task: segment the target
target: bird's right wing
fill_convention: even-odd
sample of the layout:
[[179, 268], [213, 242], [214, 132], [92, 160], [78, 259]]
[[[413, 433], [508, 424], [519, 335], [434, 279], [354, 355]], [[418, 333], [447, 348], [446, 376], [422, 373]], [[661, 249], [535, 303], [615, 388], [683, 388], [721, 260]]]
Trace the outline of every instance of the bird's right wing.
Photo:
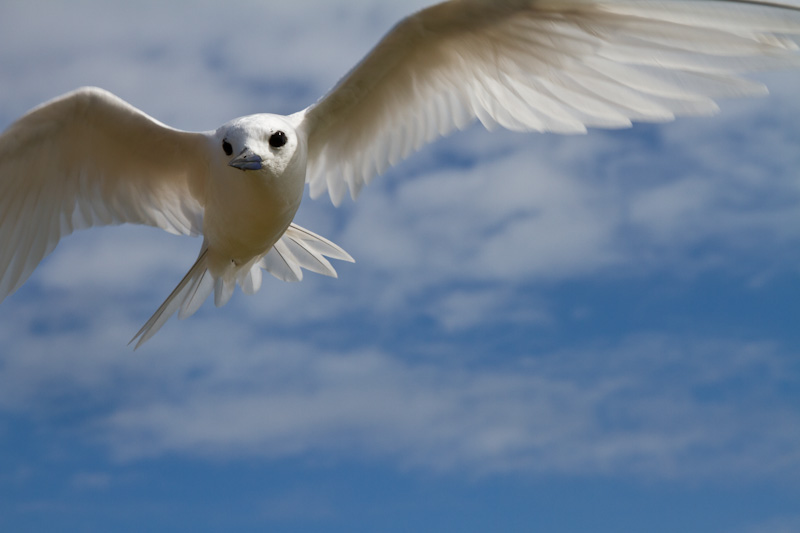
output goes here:
[[678, 115], [709, 114], [717, 110], [714, 98], [764, 94], [763, 85], [739, 76], [744, 72], [800, 65], [797, 42], [786, 36], [800, 35], [800, 8], [753, 0], [448, 0], [410, 16], [395, 26], [368, 55], [323, 98], [296, 116], [308, 135], [308, 180], [313, 198], [326, 191], [337, 205], [348, 187], [353, 198], [364, 184], [427, 142], [469, 124], [476, 116], [486, 127], [500, 126], [514, 130], [581, 134], [588, 127], [620, 128], [630, 126], [632, 121], [668, 121]]
[[99, 225], [126, 223], [148, 224], [178, 234], [198, 234], [201, 230], [208, 140], [205, 134], [182, 132], [165, 126], [108, 92], [93, 88], [83, 88], [41, 105], [21, 118], [0, 135], [0, 301], [19, 287], [44, 257], [54, 249], [60, 238], [78, 229]]

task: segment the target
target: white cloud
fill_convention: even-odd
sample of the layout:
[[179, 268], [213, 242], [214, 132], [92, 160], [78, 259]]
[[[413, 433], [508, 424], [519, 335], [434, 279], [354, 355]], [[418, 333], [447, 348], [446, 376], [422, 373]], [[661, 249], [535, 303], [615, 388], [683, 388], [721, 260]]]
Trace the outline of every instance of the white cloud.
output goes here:
[[498, 289], [488, 287], [475, 289], [457, 289], [451, 292], [447, 292], [436, 304], [431, 306], [431, 317], [449, 331], [462, 331], [477, 326], [495, 323], [519, 323], [535, 325], [550, 325], [555, 321], [544, 304], [537, 305], [534, 301], [521, 302], [511, 294], [507, 288]]
[[[267, 110], [287, 113], [301, 109], [316, 100], [356, 63], [400, 16], [424, 5], [425, 1], [361, 3], [306, 0], [299, 2], [221, 2], [180, 0], [175, 2], [48, 2], [45, 10], [37, 2], [5, 2], [0, 8], [0, 66], [5, 74], [0, 82], [0, 92], [3, 96], [1, 116], [9, 121], [44, 100], [80, 86], [92, 84], [107, 88], [163, 121], [185, 129], [209, 130], [236, 116]], [[304, 88], [300, 95], [293, 88]]]
[[111, 483], [112, 478], [109, 474], [100, 472], [80, 472], [73, 475], [71, 481], [71, 487], [81, 490], [102, 490], [108, 488]]
[[59, 244], [60, 250], [39, 267], [37, 278], [45, 290], [59, 290], [77, 293], [88, 291], [107, 295], [109, 299], [118, 297], [118, 293], [127, 296], [146, 290], [151, 286], [165, 295], [180, 280], [169, 278], [172, 273], [188, 270], [195, 259], [202, 240], [175, 236], [147, 227], [124, 226], [80, 232], [69, 237]]
[[777, 350], [768, 344], [676, 339], [660, 336], [631, 337], [613, 345], [583, 347], [511, 358], [485, 355], [476, 360], [468, 345], [435, 358], [406, 360], [386, 351], [368, 348], [337, 350], [302, 341], [264, 341], [255, 334], [259, 321], [206, 316], [166, 329], [157, 350], [144, 350], [133, 355], [112, 348], [125, 320], [107, 318], [101, 322], [111, 329], [102, 337], [94, 326], [89, 337], [79, 331], [53, 331], [45, 337], [20, 339], [30, 317], [4, 325], [0, 342], [11, 349], [0, 358], [0, 406], [7, 412], [44, 419], [69, 415], [89, 442], [102, 442], [120, 461], [175, 454], [209, 458], [320, 456], [350, 460], [389, 461], [412, 468], [488, 473], [503, 471], [596, 474], [692, 478], [723, 475], [789, 475], [798, 467], [796, 448], [800, 416], [779, 392], [799, 380], [794, 353]]
[[796, 533], [800, 528], [800, 515], [795, 514], [775, 517], [756, 525], [747, 526], [741, 529], [741, 533]]

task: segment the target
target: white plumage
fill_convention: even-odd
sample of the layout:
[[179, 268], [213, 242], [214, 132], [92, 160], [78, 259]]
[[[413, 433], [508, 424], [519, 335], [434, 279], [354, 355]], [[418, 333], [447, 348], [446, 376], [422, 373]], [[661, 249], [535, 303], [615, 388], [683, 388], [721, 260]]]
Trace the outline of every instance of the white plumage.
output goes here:
[[349, 255], [336, 245], [292, 223], [307, 181], [314, 198], [327, 191], [336, 205], [348, 189], [353, 198], [375, 176], [434, 139], [479, 119], [489, 130], [498, 126], [514, 130], [584, 133], [588, 127], [623, 128], [635, 121], [669, 121], [680, 115], [709, 115], [718, 110], [714, 99], [764, 94], [766, 88], [740, 74], [761, 70], [799, 66], [800, 9], [769, 2], [710, 0], [449, 0], [404, 19], [320, 101], [291, 116], [260, 114], [233, 120], [214, 131], [193, 134], [169, 128], [107, 92], [92, 88], [80, 89], [37, 107], [9, 127], [0, 137], [0, 300], [20, 287], [63, 236], [85, 227], [123, 223], [148, 224], [176, 234], [204, 235], [199, 260], [135, 337], [138, 346], [152, 336], [176, 311], [181, 319], [192, 314], [213, 291], [217, 306], [226, 303], [238, 283], [246, 294], [259, 291], [262, 268], [288, 282], [302, 279], [302, 268], [334, 277], [337, 273], [325, 257], [352, 261]]

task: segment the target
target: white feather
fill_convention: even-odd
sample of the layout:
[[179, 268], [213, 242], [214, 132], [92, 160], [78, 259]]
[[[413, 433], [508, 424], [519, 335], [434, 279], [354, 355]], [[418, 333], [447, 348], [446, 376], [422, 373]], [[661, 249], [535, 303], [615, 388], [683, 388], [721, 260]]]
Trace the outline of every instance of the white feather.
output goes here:
[[354, 199], [376, 168], [379, 173], [403, 159], [436, 134], [443, 135], [477, 118], [489, 130], [501, 125], [509, 129], [580, 133], [587, 127], [626, 127], [634, 120], [657, 122], [672, 120], [677, 115], [706, 115], [718, 110], [713, 98], [763, 94], [762, 85], [738, 77], [743, 72], [800, 65], [795, 41], [787, 37], [800, 35], [800, 11], [765, 3], [706, 0], [641, 1], [631, 0], [453, 0], [432, 6], [400, 22], [332, 91], [302, 113], [309, 140], [308, 175], [313, 198], [327, 190], [334, 204], [339, 204], [346, 185]]
[[75, 230], [92, 226], [125, 223], [147, 224], [178, 234], [200, 234], [203, 210], [201, 202], [205, 176], [202, 165], [207, 143], [204, 135], [182, 132], [166, 127], [108, 92], [92, 88], [75, 91], [38, 107], [9, 127], [0, 137], [0, 291], [0, 301], [22, 284], [44, 257], [54, 249], [59, 239]]
[[338, 277], [335, 270], [325, 257], [351, 262], [355, 261], [350, 255], [334, 243], [310, 231], [295, 224], [291, 224], [278, 242], [261, 260], [260, 266], [282, 281], [300, 281], [303, 277], [301, 268], [332, 277]]

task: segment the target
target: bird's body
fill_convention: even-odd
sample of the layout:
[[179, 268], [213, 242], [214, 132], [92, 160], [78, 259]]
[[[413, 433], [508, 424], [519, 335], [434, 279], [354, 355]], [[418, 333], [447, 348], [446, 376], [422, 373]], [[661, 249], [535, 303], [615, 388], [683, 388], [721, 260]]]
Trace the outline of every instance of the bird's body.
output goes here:
[[[206, 192], [199, 198], [203, 208], [202, 232], [204, 240], [198, 260], [178, 287], [137, 335], [142, 342], [159, 329], [177, 307], [181, 306], [183, 316], [193, 313], [209, 294], [214, 280], [215, 303], [222, 306], [231, 297], [237, 283], [257, 289], [258, 282], [252, 279], [260, 276], [260, 261], [288, 229], [300, 205], [305, 184], [306, 158], [305, 140], [297, 136], [292, 125], [285, 117], [263, 114], [237, 119], [219, 128], [216, 132], [204, 134], [207, 139], [209, 157], [202, 170], [197, 171], [196, 178], [203, 182], [202, 190]], [[226, 150], [213, 149], [225, 145], [240, 155], [234, 160], [228, 160]], [[280, 135], [286, 142], [279, 146], [271, 146], [271, 140]]]
[[[266, 253], [283, 234], [293, 219], [300, 205], [305, 184], [306, 162], [305, 140], [298, 137], [286, 119], [276, 115], [255, 115], [235, 121], [220, 128], [210, 140], [209, 150], [214, 154], [209, 165], [206, 190], [203, 231], [209, 250], [209, 268], [214, 276], [220, 276], [232, 265], [241, 266]], [[230, 165], [222, 152], [212, 149], [227, 141], [232, 144], [236, 153], [247, 147], [259, 153], [273, 153], [279, 156], [268, 160], [256, 171], [244, 171]], [[270, 148], [268, 138], [276, 132], [290, 131], [288, 143], [278, 148]], [[260, 140], [260, 146], [251, 146]]]
[[0, 300], [18, 288], [63, 236], [83, 227], [120, 223], [148, 224], [177, 234], [204, 235], [197, 262], [136, 336], [137, 346], [153, 335], [175, 311], [182, 317], [192, 314], [213, 291], [217, 306], [226, 303], [238, 283], [249, 294], [260, 288], [262, 267], [283, 280], [300, 280], [303, 268], [335, 277], [335, 271], [326, 258], [353, 260], [340, 247], [292, 223], [308, 182], [313, 197], [327, 191], [337, 205], [348, 188], [354, 199], [363, 185], [425, 143], [479, 119], [488, 129], [499, 125], [513, 130], [584, 133], [588, 127], [627, 128], [634, 121], [667, 121], [678, 115], [705, 115], [717, 111], [714, 98], [762, 94], [762, 85], [740, 77], [741, 72], [800, 65], [795, 36], [800, 35], [800, 9], [755, 1], [679, 0], [656, 2], [629, 0], [449, 0], [404, 19], [322, 99], [294, 115], [259, 114], [235, 119], [213, 131], [194, 133], [171, 129], [102, 89], [83, 88], [39, 106], [10, 126], [0, 137]]

